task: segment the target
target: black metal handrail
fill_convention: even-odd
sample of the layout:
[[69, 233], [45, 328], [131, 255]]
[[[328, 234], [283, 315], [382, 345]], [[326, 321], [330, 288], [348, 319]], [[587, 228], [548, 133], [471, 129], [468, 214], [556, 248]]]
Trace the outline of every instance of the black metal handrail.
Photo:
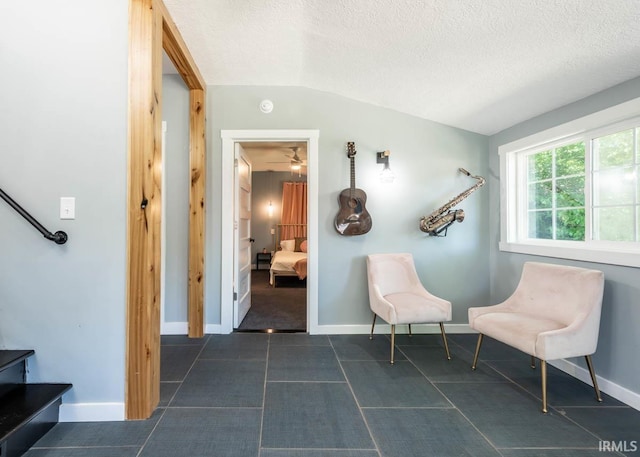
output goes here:
[[49, 231], [41, 224], [0, 188], [0, 197], [4, 200], [23, 217], [41, 233], [43, 234], [46, 239], [51, 240], [60, 245], [65, 244], [68, 238], [67, 234], [63, 231], [58, 231], [54, 234]]

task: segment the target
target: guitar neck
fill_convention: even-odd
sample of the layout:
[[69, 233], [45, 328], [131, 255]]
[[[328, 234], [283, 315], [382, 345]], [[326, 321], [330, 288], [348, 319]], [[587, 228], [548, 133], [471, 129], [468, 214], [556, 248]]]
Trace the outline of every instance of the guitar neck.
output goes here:
[[350, 156], [350, 188], [352, 192], [354, 191], [355, 187], [355, 160], [354, 156]]

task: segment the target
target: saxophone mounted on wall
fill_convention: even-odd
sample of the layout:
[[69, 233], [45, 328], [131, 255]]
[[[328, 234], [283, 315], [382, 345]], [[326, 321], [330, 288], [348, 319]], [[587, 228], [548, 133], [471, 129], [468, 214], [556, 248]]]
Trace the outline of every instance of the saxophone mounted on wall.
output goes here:
[[[422, 217], [420, 221], [420, 230], [431, 236], [446, 236], [448, 227], [455, 222], [462, 222], [465, 215], [463, 209], [453, 210], [451, 209], [467, 197], [476, 190], [485, 184], [484, 177], [471, 175], [468, 171], [462, 168], [458, 170], [466, 175], [478, 180], [478, 183], [466, 190], [427, 216]], [[443, 235], [440, 234], [444, 231]]]

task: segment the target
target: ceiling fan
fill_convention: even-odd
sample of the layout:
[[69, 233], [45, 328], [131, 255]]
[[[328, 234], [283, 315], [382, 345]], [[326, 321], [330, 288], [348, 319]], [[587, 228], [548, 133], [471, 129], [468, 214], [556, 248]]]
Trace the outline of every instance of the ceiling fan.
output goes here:
[[270, 161], [265, 163], [288, 163], [290, 169], [292, 173], [297, 171], [299, 176], [301, 175], [301, 167], [306, 166], [305, 162], [298, 154], [299, 147], [295, 146], [290, 148], [293, 154], [284, 154], [284, 158], [285, 157], [290, 160], [280, 161]]

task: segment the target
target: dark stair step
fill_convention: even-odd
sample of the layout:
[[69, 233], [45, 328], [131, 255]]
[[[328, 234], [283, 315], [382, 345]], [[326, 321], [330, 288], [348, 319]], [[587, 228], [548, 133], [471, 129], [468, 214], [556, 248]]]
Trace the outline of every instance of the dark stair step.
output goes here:
[[5, 384], [0, 386], [0, 457], [17, 457], [23, 454], [58, 422], [58, 411], [62, 395], [71, 388], [72, 384]]
[[0, 350], [0, 384], [11, 383], [21, 383], [25, 382], [25, 368], [24, 361], [29, 357], [34, 354], [34, 350]]

